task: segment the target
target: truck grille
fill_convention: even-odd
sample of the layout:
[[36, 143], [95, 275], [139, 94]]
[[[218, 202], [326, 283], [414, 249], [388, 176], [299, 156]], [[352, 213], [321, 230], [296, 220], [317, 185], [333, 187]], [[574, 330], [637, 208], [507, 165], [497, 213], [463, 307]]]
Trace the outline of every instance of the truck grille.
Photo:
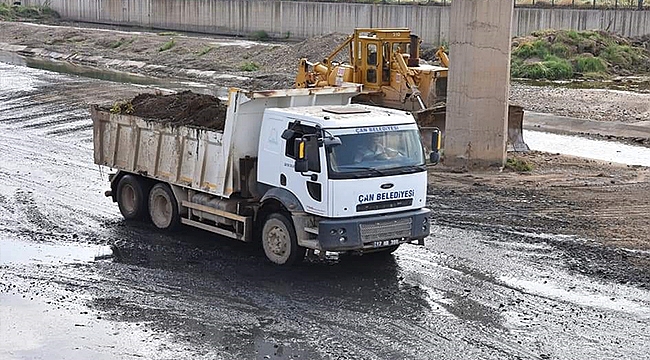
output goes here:
[[381, 202], [377, 202], [364, 204], [359, 204], [356, 208], [357, 212], [370, 211], [392, 208], [411, 206], [413, 202], [413, 199], [403, 199], [401, 200], [393, 200]]
[[359, 225], [362, 242], [367, 243], [367, 242], [397, 239], [408, 237], [411, 235], [412, 221], [411, 217], [406, 219], [403, 219], [363, 224]]

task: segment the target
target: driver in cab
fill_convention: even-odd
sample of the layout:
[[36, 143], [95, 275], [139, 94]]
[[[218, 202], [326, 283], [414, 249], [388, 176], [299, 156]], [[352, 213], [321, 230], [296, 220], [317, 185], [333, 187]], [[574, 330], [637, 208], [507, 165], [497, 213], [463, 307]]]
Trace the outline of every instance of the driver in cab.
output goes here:
[[380, 133], [372, 133], [367, 136], [367, 141], [360, 146], [354, 158], [354, 162], [358, 163], [366, 161], [393, 159], [399, 155], [399, 151], [386, 147], [383, 143], [383, 135]]

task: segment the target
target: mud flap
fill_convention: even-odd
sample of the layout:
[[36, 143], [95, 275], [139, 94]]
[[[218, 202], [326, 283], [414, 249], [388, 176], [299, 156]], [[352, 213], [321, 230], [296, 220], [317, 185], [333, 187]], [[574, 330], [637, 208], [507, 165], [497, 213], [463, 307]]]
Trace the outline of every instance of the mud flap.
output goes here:
[[[439, 128], [442, 132], [442, 146], [444, 149], [445, 135], [446, 111], [446, 105], [439, 105], [428, 109], [414, 112], [413, 113], [421, 132], [422, 141], [428, 154], [431, 141], [431, 134], [434, 128]], [[528, 146], [524, 141], [523, 136], [523, 107], [515, 105], [509, 105], [507, 132], [508, 136], [507, 141], [507, 151], [521, 152], [525, 152], [530, 150]]]

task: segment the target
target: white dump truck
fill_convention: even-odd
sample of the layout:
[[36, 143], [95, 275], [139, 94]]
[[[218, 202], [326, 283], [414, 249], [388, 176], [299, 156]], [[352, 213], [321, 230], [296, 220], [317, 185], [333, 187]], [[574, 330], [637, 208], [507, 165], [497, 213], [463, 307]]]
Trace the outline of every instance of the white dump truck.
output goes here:
[[188, 126], [174, 126], [127, 114], [120, 114], [97, 105], [91, 106], [94, 134], [94, 162], [118, 171], [110, 173], [111, 190], [107, 192], [127, 220], [148, 219], [158, 228], [171, 230], [182, 224], [213, 232], [223, 236], [248, 242], [260, 240], [267, 258], [273, 263], [287, 265], [303, 260], [306, 250], [321, 255], [327, 252], [392, 252], [402, 243], [423, 243], [430, 230], [430, 210], [426, 208], [427, 171], [420, 133], [412, 115], [404, 111], [350, 104], [350, 100], [360, 88], [299, 89], [252, 92], [233, 88], [229, 93], [224, 131]]

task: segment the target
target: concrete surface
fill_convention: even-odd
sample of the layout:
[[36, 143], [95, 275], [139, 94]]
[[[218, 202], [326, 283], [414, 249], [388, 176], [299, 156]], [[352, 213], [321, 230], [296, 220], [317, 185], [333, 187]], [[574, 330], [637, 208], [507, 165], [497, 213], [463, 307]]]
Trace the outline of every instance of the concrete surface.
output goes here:
[[[228, 0], [216, 2], [209, 0], [150, 0], [146, 1], [100, 0], [22, 0], [23, 5], [40, 5], [46, 3], [66, 19], [109, 24], [131, 25], [173, 30], [235, 35], [244, 35], [263, 30], [275, 37], [286, 38], [304, 38], [336, 32], [351, 33], [355, 27], [409, 27], [428, 44], [436, 45], [449, 39], [450, 6], [420, 6], [290, 1]], [[531, 8], [518, 8], [514, 10], [512, 35], [526, 35], [536, 30], [549, 28], [583, 30], [597, 29], [610, 31], [625, 36], [640, 36], [650, 34], [650, 11], [591, 9]], [[14, 0], [0, 0], [11, 4]]]
[[452, 29], [450, 35], [450, 50], [455, 60], [451, 65], [449, 70], [445, 151], [445, 164], [454, 167], [482, 168], [495, 165], [500, 167], [504, 164], [506, 156], [507, 122], [507, 107], [510, 71], [510, 34], [513, 4], [513, 0], [488, 1], [484, 0], [470, 0], [452, 3], [451, 9]]

